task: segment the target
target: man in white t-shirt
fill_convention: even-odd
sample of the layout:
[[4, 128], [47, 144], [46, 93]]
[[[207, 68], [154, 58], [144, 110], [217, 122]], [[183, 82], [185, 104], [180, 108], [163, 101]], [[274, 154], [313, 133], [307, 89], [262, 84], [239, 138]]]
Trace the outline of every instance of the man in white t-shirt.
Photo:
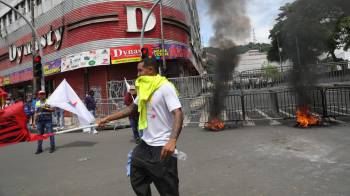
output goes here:
[[136, 87], [138, 96], [132, 104], [124, 109], [102, 119], [98, 123], [99, 126], [104, 126], [107, 122], [121, 118], [128, 117], [130, 113], [138, 108], [140, 114], [139, 123], [139, 129], [143, 131], [142, 142], [135, 147], [132, 156], [130, 179], [133, 190], [139, 196], [151, 196], [150, 184], [153, 182], [161, 196], [179, 196], [179, 183], [177, 167], [177, 159], [171, 155], [175, 152], [176, 143], [182, 129], [183, 115], [180, 102], [174, 85], [165, 78], [157, 74], [157, 63], [155, 59], [146, 58], [138, 64], [138, 78], [136, 81]]

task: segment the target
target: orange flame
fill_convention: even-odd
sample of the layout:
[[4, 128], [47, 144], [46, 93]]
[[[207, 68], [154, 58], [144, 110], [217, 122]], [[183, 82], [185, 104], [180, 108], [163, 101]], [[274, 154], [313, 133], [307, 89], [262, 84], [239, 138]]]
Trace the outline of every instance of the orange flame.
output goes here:
[[204, 127], [213, 131], [219, 131], [223, 129], [224, 129], [225, 125], [224, 122], [217, 118], [215, 118], [209, 121], [210, 122], [205, 123]]
[[306, 106], [301, 106], [303, 107], [299, 107], [296, 112], [297, 122], [301, 127], [305, 128], [312, 125], [318, 125], [320, 123], [320, 119], [316, 116], [310, 114], [309, 108]]

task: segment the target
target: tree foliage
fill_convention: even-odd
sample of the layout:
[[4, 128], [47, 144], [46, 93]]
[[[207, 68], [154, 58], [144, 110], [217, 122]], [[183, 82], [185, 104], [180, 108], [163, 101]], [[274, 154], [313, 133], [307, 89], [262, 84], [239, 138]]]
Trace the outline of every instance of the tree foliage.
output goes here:
[[334, 54], [334, 50], [342, 48], [346, 50], [349, 48], [349, 17], [350, 1], [346, 0], [297, 0], [292, 3], [288, 3], [280, 8], [280, 13], [276, 19], [276, 23], [270, 31], [270, 37], [272, 40], [272, 46], [268, 52], [268, 59], [272, 61], [279, 61], [279, 50], [278, 45], [281, 49], [281, 56], [283, 61], [288, 59], [293, 61], [296, 64], [314, 63], [320, 55], [326, 52], [332, 56], [333, 60], [337, 60]]
[[264, 75], [268, 78], [272, 78], [270, 79], [276, 80], [281, 77], [281, 73], [276, 66], [275, 66], [271, 64], [267, 63], [268, 64], [265, 64], [262, 68]]

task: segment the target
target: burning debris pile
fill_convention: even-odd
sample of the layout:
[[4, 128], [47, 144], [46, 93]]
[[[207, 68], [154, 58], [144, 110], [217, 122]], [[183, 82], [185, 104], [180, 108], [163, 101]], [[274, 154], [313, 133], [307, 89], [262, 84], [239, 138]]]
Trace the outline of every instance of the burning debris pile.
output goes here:
[[320, 118], [316, 116], [311, 114], [309, 110], [309, 107], [305, 106], [301, 106], [303, 107], [299, 107], [296, 112], [297, 124], [297, 126], [304, 128], [306, 128], [315, 125], [321, 125], [321, 120]]
[[225, 126], [224, 122], [217, 118], [215, 118], [213, 119], [208, 122], [206, 122], [204, 126], [206, 126], [204, 127], [213, 131], [219, 131], [225, 128]]
[[250, 21], [245, 12], [245, 8], [247, 1], [243, 0], [206, 0], [209, 9], [208, 13], [214, 20], [213, 29], [214, 27], [215, 32], [214, 36], [210, 38], [210, 45], [221, 50], [220, 55], [217, 55], [215, 83], [213, 95], [210, 105], [209, 121], [205, 124], [205, 128], [215, 131], [221, 130], [225, 127], [224, 123], [220, 117], [221, 112], [225, 109], [224, 103], [229, 89], [228, 86], [229, 81], [232, 80], [232, 76], [234, 69], [238, 63], [239, 59], [235, 47], [234, 41], [240, 41], [248, 38], [250, 34]]

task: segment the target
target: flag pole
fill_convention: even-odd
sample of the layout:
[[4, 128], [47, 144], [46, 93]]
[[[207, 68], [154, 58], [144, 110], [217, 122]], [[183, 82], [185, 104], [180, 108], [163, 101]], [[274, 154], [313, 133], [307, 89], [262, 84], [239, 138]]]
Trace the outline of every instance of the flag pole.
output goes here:
[[70, 129], [61, 131], [55, 133], [55, 135], [58, 135], [66, 133], [73, 132], [78, 130], [82, 130], [83, 129], [97, 127], [98, 125], [96, 124], [92, 124], [94, 125], [91, 125], [80, 127]]
[[[125, 77], [124, 78], [124, 79], [127, 89], [128, 94], [130, 90], [130, 85], [127, 81]], [[134, 102], [136, 100], [134, 98], [131, 94], [131, 96]]]

